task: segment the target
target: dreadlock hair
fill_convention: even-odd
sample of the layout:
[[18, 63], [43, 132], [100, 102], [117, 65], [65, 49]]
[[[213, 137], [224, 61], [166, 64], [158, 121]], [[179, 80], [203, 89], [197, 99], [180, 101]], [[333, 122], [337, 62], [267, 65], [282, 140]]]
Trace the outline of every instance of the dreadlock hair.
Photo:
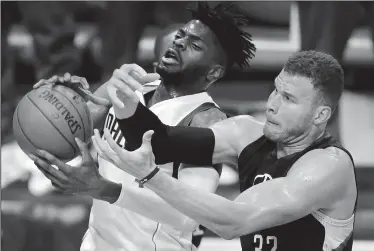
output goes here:
[[234, 3], [219, 3], [215, 8], [210, 8], [207, 2], [197, 2], [197, 8], [194, 9], [190, 8], [186, 9], [191, 12], [193, 19], [199, 20], [209, 27], [214, 32], [227, 56], [228, 61], [227, 66], [229, 69], [233, 64], [237, 64], [240, 68], [249, 67], [249, 60], [253, 58], [256, 48], [252, 41], [252, 35], [243, 31], [241, 27], [250, 23], [250, 18], [239, 10]]

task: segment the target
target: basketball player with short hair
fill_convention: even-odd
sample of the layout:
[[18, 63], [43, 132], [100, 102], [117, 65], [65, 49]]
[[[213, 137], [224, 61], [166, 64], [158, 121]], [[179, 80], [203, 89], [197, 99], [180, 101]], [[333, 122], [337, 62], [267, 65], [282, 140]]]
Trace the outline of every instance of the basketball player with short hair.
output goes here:
[[[105, 87], [110, 92], [110, 83], [119, 81], [123, 76], [122, 71], [127, 70], [126, 80], [147, 83], [136, 95], [163, 123], [173, 126], [177, 125], [201, 127], [207, 127], [226, 118], [225, 114], [218, 108], [206, 91], [211, 84], [222, 78], [229, 68], [235, 63], [243, 67], [248, 66], [249, 59], [253, 56], [254, 48], [249, 34], [242, 31], [239, 27], [246, 22], [246, 17], [238, 12], [232, 12], [234, 5], [227, 9], [221, 4], [215, 9], [210, 9], [206, 3], [199, 2], [197, 10], [191, 10], [194, 18], [178, 30], [171, 46], [159, 61], [156, 69], [163, 81], [156, 81], [155, 74], [148, 74], [137, 65], [128, 65], [120, 70], [114, 71], [113, 77], [94, 94], [109, 99]], [[180, 213], [149, 189], [139, 189], [134, 181], [135, 177], [120, 170], [109, 161], [99, 158], [99, 171], [96, 170], [96, 165], [88, 153], [88, 148], [78, 141], [83, 155], [83, 162], [80, 168], [72, 168], [45, 152], [39, 152], [39, 156], [30, 156], [39, 168], [52, 182], [57, 188], [80, 195], [88, 195], [94, 198], [90, 219], [89, 228], [81, 246], [81, 250], [195, 250], [202, 238], [192, 239], [192, 235], [198, 224], [193, 220]], [[166, 173], [187, 185], [208, 193], [214, 193], [217, 187], [222, 167], [220, 163], [213, 165], [179, 165], [180, 162], [169, 162], [159, 167]], [[114, 110], [110, 109], [104, 125], [120, 148], [126, 144], [115, 117]], [[230, 43], [226, 41], [227, 36], [217, 31], [220, 29], [231, 30]], [[205, 23], [204, 20], [213, 21], [208, 18], [211, 13], [215, 14], [214, 22]], [[113, 191], [112, 186], [118, 188], [110, 196], [105, 191]], [[55, 164], [59, 170], [53, 169], [50, 164]], [[99, 122], [99, 115], [93, 119]]]
[[[246, 115], [233, 117], [217, 123], [209, 128], [179, 127], [166, 126], [143, 106], [137, 102], [133, 89], [139, 88], [139, 83], [122, 82], [114, 84], [120, 94], [109, 93], [110, 98], [117, 111], [116, 115], [130, 148], [138, 150], [130, 152], [116, 146], [107, 130], [104, 134], [109, 146], [95, 132], [94, 143], [101, 156], [137, 178], [138, 184], [152, 190], [181, 212], [210, 229], [225, 239], [240, 237], [243, 251], [255, 250], [300, 251], [332, 250], [347, 251], [352, 250], [354, 224], [357, 196], [357, 190], [353, 159], [349, 152], [326, 132], [326, 125], [338, 103], [343, 90], [344, 80], [344, 73], [338, 62], [329, 55], [314, 51], [302, 51], [291, 56], [275, 80], [274, 89], [267, 102], [266, 122], [263, 124]], [[191, 164], [210, 165], [215, 163], [238, 164], [241, 194], [233, 201], [189, 187], [159, 171], [157, 165], [171, 161], [180, 161]], [[118, 102], [122, 102], [125, 107], [117, 106]]]

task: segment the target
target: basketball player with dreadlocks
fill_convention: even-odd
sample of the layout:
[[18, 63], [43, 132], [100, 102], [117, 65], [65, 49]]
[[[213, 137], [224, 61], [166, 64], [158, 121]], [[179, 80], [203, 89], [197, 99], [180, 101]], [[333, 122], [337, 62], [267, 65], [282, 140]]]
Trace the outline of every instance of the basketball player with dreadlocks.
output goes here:
[[[240, 26], [249, 20], [232, 6], [219, 5], [216, 7], [215, 18], [213, 22], [208, 18], [210, 14], [207, 3], [200, 2], [198, 10], [191, 10], [193, 19], [177, 30], [174, 40], [156, 66], [156, 71], [161, 77], [161, 81], [154, 81], [145, 85], [141, 93], [136, 92], [142, 103], [154, 112], [165, 124], [201, 127], [207, 127], [226, 118], [206, 91], [210, 85], [222, 78], [234, 63], [242, 67], [246, 67], [255, 50], [250, 34], [241, 30]], [[73, 172], [65, 172], [62, 176], [67, 179], [63, 181], [50, 176], [52, 172], [44, 172], [56, 187], [64, 189], [63, 184], [70, 184], [68, 191], [75, 194], [90, 195], [94, 198], [90, 218], [89, 228], [85, 236], [81, 247], [82, 251], [96, 250], [159, 251], [195, 250], [199, 244], [202, 236], [193, 236], [198, 224], [173, 208], [149, 189], [139, 189], [134, 181], [135, 177], [120, 170], [110, 162], [99, 157], [99, 173], [96, 172], [96, 166], [86, 151], [82, 151], [84, 163], [78, 168], [72, 169], [64, 163], [54, 161], [50, 162], [57, 165], [61, 171], [69, 169]], [[159, 166], [163, 171], [187, 185], [208, 193], [214, 193], [217, 187], [222, 168], [221, 164], [199, 166], [182, 164], [175, 162]], [[105, 121], [105, 126], [120, 147], [127, 143], [121, 133], [112, 107]], [[147, 76], [142, 80], [151, 79], [138, 65], [124, 65], [120, 70], [116, 70], [108, 83], [115, 81], [122, 76], [121, 71], [132, 71], [129, 77], [140, 82], [138, 74]], [[102, 185], [104, 180], [110, 182], [110, 186], [116, 186], [117, 191], [109, 195], [105, 194], [106, 189]], [[223, 26], [232, 31], [230, 39], [218, 32]], [[46, 164], [42, 159], [31, 156], [42, 171]], [[102, 94], [103, 86], [94, 94], [103, 98], [109, 98]]]

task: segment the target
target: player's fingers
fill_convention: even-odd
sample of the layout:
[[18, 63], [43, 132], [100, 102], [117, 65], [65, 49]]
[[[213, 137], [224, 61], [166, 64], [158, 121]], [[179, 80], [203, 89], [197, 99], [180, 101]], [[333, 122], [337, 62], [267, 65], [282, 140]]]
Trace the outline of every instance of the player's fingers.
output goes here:
[[148, 130], [150, 131], [145, 132], [143, 136], [142, 143], [142, 145], [140, 149], [143, 151], [147, 151], [148, 153], [148, 151], [152, 152], [152, 148], [151, 143], [152, 136], [154, 132], [153, 130]]
[[61, 181], [54, 176], [44, 170], [42, 167], [35, 163], [35, 164], [38, 168], [44, 175], [47, 178], [51, 181], [51, 183], [54, 187], [62, 190], [63, 189], [63, 185]]
[[81, 153], [82, 157], [82, 159], [83, 163], [87, 163], [93, 161], [92, 158], [92, 157], [89, 151], [87, 143], [82, 142], [79, 138], [75, 138], [75, 140]]
[[121, 71], [117, 69], [116, 69], [113, 74], [114, 77], [122, 81], [123, 82], [122, 85], [126, 85], [132, 89], [133, 91], [137, 90], [141, 90], [142, 88], [142, 84], [136, 80], [128, 74]]
[[57, 82], [64, 83], [64, 77], [60, 76], [58, 76], [58, 78]]
[[85, 77], [81, 77], [81, 82], [85, 87], [85, 89], [89, 89], [90, 87], [90, 86], [86, 78]]
[[120, 160], [116, 154], [102, 138], [100, 135], [98, 130], [96, 128], [94, 131], [93, 141], [96, 149], [97, 147], [100, 156], [100, 152], [101, 153], [103, 158], [109, 161], [115, 165], [117, 164], [115, 163], [119, 163]]
[[52, 82], [49, 82], [49, 80], [42, 79], [40, 80], [35, 84], [34, 83], [33, 89], [39, 88], [40, 87], [44, 85], [52, 85], [56, 83]]
[[95, 148], [100, 157], [115, 165], [116, 165], [116, 161], [115, 154], [101, 138], [95, 134], [95, 136], [92, 136], [92, 140]]
[[143, 77], [140, 77], [139, 81], [143, 84], [144, 84], [156, 81], [160, 79], [160, 75], [157, 73], [150, 73]]
[[67, 72], [68, 73], [65, 73], [63, 77], [65, 83], [66, 82], [70, 82], [71, 78], [71, 74]]
[[121, 147], [117, 145], [117, 144], [112, 137], [108, 129], [106, 127], [104, 130], [104, 136], [110, 148], [117, 154], [119, 158], [125, 157], [127, 151], [122, 149]]
[[136, 64], [125, 64], [120, 67], [120, 70], [128, 74], [132, 71], [133, 71], [140, 75], [141, 76], [145, 76], [147, 73], [143, 68]]
[[88, 90], [85, 89], [80, 86], [74, 86], [74, 84], [69, 84], [71, 85], [66, 85], [68, 86], [74, 90], [76, 92], [84, 99], [87, 101], [89, 100], [89, 96], [93, 94]]
[[[126, 104], [126, 100], [130, 100], [133, 102], [137, 102], [139, 99], [137, 95], [134, 90], [127, 85], [122, 83], [120, 80], [114, 78], [112, 82], [112, 85], [116, 88], [117, 88], [116, 94], [118, 98], [122, 101], [122, 103]], [[119, 95], [118, 91], [122, 93]]]
[[[69, 173], [70, 169], [70, 167], [60, 160], [51, 154], [43, 150], [38, 149], [36, 152], [37, 157], [40, 157], [47, 161], [48, 163], [52, 165], [56, 165], [58, 168], [60, 170], [65, 173]], [[55, 170], [54, 167], [53, 169]]]
[[57, 182], [53, 181], [50, 179], [52, 186], [59, 190], [61, 190], [64, 194], [65, 192], [63, 191], [65, 191], [61, 184], [59, 183], [55, 183]]
[[135, 90], [131, 89], [133, 88], [126, 84], [125, 84], [120, 80], [116, 78], [113, 78], [109, 81], [111, 81], [112, 86], [130, 96], [131, 96], [133, 92], [134, 93]]
[[30, 154], [29, 153], [29, 157], [33, 160], [35, 165], [37, 166], [40, 171], [42, 171], [45, 176], [50, 179], [51, 179], [52, 176], [55, 180], [57, 180], [62, 184], [67, 178], [62, 172], [58, 170], [51, 166], [48, 162], [41, 158], [37, 156]]
[[142, 143], [141, 147], [136, 151], [138, 151], [142, 154], [141, 155], [147, 158], [151, 157], [153, 160], [154, 162], [155, 160], [155, 158], [153, 153], [152, 146], [151, 142], [154, 131], [152, 130], [148, 130], [150, 131], [145, 132], [143, 136]]
[[141, 76], [137, 73], [133, 71], [128, 74], [129, 75], [137, 81], [143, 85], [149, 83], [153, 82], [160, 79], [160, 75], [157, 73], [148, 73], [145, 75]]
[[55, 75], [54, 76], [46, 80], [47, 79], [43, 79], [39, 80], [36, 84], [34, 84], [33, 88], [35, 89], [43, 85], [48, 85], [48, 84], [52, 85], [56, 83], [58, 81], [58, 77], [59, 76]]
[[95, 104], [100, 105], [107, 106], [111, 106], [111, 104], [110, 100], [106, 100], [108, 99], [98, 97], [93, 94], [88, 90], [83, 88], [79, 86], [77, 87], [73, 87], [74, 91], [78, 93], [80, 96], [84, 98], [86, 102], [89, 101], [90, 101]]
[[100, 105], [106, 106], [110, 106], [111, 104], [110, 100], [106, 100], [108, 99], [98, 97], [93, 94], [88, 94], [87, 97], [88, 100], [95, 104]]
[[110, 94], [108, 91], [108, 96], [109, 96], [111, 100], [113, 105], [115, 105], [120, 108], [124, 108], [128, 105], [132, 105], [139, 102], [139, 98], [138, 96], [131, 88], [124, 84], [119, 80], [115, 78], [114, 77], [111, 81], [111, 86], [114, 88]]
[[100, 154], [100, 156], [104, 155], [102, 150], [101, 147], [101, 138], [99, 134], [97, 129], [94, 129], [94, 134], [95, 135], [91, 136], [92, 142], [99, 156]]
[[33, 86], [34, 89], [41, 87], [40, 86], [48, 84], [47, 80], [43, 79], [40, 80], [35, 84]]
[[53, 82], [53, 84], [57, 82], [58, 78], [58, 77], [59, 76], [55, 75], [53, 76], [46, 81], [52, 84]]
[[116, 106], [120, 108], [124, 108], [124, 103], [118, 98], [117, 93], [118, 88], [111, 83], [114, 82], [115, 79], [113, 77], [110, 81], [112, 82], [108, 84], [107, 85], [106, 90], [111, 103]]
[[71, 82], [74, 83], [79, 83], [82, 88], [86, 90], [89, 90], [90, 87], [86, 79], [86, 78], [73, 75], [72, 77], [71, 75]]

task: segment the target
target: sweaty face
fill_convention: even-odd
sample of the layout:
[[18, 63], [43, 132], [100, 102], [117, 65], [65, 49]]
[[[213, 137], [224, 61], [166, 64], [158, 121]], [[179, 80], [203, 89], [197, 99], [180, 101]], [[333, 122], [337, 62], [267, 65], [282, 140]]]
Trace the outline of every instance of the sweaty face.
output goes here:
[[186, 77], [192, 75], [201, 77], [207, 74], [217, 52], [217, 44], [215, 34], [205, 24], [198, 20], [192, 20], [180, 29], [177, 31], [172, 44], [161, 58], [157, 67], [156, 71], [163, 77], [170, 75], [182, 75]]
[[275, 86], [274, 90], [269, 97], [267, 104], [266, 119], [264, 130], [264, 135], [271, 140], [280, 143], [289, 143], [312, 129], [316, 108], [317, 92], [314, 88], [310, 79], [305, 77], [297, 76], [293, 76], [283, 71], [282, 71], [275, 80]]

